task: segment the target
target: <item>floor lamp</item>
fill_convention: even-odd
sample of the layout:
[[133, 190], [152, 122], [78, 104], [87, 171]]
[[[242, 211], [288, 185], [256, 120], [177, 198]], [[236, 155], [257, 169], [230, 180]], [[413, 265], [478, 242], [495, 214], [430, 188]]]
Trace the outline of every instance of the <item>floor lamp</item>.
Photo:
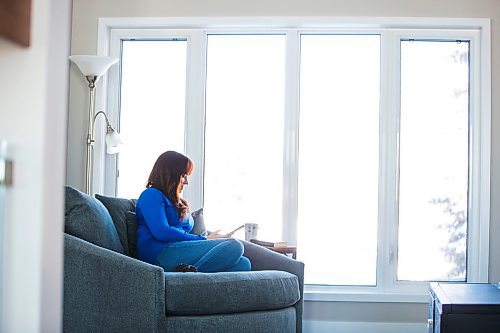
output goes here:
[[105, 74], [112, 65], [118, 62], [118, 59], [109, 57], [90, 55], [75, 55], [69, 57], [72, 62], [76, 64], [87, 80], [90, 92], [89, 96], [88, 127], [86, 147], [85, 190], [86, 194], [91, 194], [92, 168], [93, 146], [95, 141], [94, 136], [94, 127], [97, 116], [101, 114], [105, 117], [106, 125], [106, 136], [107, 154], [113, 154], [118, 153], [122, 142], [117, 132], [110, 125], [108, 117], [104, 111], [95, 112], [95, 85], [99, 78]]

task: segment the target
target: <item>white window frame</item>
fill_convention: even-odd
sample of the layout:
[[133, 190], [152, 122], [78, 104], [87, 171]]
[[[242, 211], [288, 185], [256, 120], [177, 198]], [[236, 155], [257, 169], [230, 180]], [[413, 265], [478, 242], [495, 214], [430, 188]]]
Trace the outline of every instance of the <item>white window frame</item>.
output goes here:
[[[316, 33], [380, 34], [381, 38], [381, 83], [380, 103], [380, 131], [379, 214], [377, 268], [377, 287], [329, 286], [305, 286], [305, 300], [326, 301], [399, 302], [427, 302], [428, 283], [396, 281], [397, 259], [397, 216], [399, 100], [391, 91], [399, 91], [399, 70], [393, 71], [397, 66], [388, 67], [390, 63], [399, 62], [400, 38], [427, 39], [435, 38], [469, 40], [471, 44], [470, 65], [470, 128], [469, 221], [467, 255], [467, 282], [488, 282], [489, 246], [490, 183], [491, 113], [491, 54], [490, 19], [415, 18], [403, 18], [281, 17], [213, 17], [209, 18], [100, 18], [98, 30], [98, 54], [119, 57], [120, 51], [118, 47], [120, 38], [156, 39], [178, 37], [188, 38], [188, 58], [186, 101], [186, 127], [185, 150], [200, 171], [191, 179], [186, 197], [193, 207], [201, 207], [203, 202], [203, 166], [205, 109], [206, 49], [207, 33], [283, 33], [287, 36], [284, 158], [283, 201], [283, 221], [287, 221], [282, 237], [294, 245], [297, 234], [297, 209], [298, 201], [297, 184], [298, 174], [299, 80], [300, 34]], [[93, 187], [108, 195], [115, 195], [116, 163], [114, 155], [104, 155], [104, 138], [96, 137]], [[119, 99], [119, 71], [109, 71], [107, 93], [98, 95], [97, 105], [107, 102], [109, 119], [116, 124]]]

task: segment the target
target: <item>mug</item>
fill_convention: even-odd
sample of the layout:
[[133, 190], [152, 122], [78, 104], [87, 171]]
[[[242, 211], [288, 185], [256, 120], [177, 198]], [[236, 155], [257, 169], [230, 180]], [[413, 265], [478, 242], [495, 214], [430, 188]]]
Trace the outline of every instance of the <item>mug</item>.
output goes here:
[[245, 239], [246, 241], [250, 241], [252, 239], [256, 239], [257, 237], [258, 224], [256, 223], [245, 223]]

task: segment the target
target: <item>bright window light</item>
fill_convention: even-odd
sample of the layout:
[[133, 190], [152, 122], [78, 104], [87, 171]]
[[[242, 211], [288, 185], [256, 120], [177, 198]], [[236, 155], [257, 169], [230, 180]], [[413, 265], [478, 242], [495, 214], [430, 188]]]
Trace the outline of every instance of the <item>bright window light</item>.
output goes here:
[[331, 285], [376, 285], [378, 199], [379, 139], [380, 45], [379, 35], [303, 35], [301, 41], [300, 98], [298, 233], [298, 257], [306, 264], [305, 283]]
[[122, 63], [120, 127], [120, 132], [125, 144], [119, 155], [118, 162], [117, 193], [118, 197], [137, 198], [144, 189], [150, 172], [157, 157], [163, 152], [169, 150], [184, 152], [185, 105], [186, 91], [186, 66], [187, 40], [124, 40], [122, 46]]
[[[207, 64], [205, 156], [204, 205], [207, 225], [228, 231], [241, 224], [248, 222], [259, 223], [258, 238], [276, 240], [281, 237], [282, 219], [284, 109], [285, 63], [285, 35], [208, 35]], [[244, 237], [242, 230], [236, 237]]]
[[428, 281], [433, 280], [463, 281], [466, 277], [466, 254], [468, 178], [469, 102], [469, 43], [452, 41], [401, 41], [401, 110], [400, 155], [398, 280]]

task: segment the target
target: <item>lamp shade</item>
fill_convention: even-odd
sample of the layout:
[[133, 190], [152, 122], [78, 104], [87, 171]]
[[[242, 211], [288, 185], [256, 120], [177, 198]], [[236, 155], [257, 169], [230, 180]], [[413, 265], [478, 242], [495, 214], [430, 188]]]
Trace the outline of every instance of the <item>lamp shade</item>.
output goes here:
[[82, 73], [86, 76], [95, 76], [99, 77], [105, 74], [110, 67], [114, 64], [118, 62], [118, 59], [116, 58], [102, 56], [90, 55], [74, 55], [69, 57], [70, 60], [76, 64]]
[[123, 140], [122, 142], [120, 135], [114, 130], [107, 133], [106, 136], [105, 141], [106, 139], [107, 153], [110, 154], [116, 154], [120, 151], [123, 144]]

